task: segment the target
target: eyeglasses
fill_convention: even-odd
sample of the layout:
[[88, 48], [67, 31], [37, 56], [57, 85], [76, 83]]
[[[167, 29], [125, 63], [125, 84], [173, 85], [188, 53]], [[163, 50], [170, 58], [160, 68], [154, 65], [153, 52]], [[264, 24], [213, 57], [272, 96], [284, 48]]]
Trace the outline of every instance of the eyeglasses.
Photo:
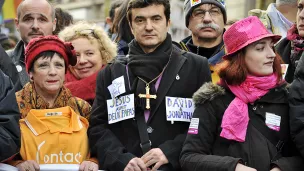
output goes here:
[[220, 9], [218, 8], [213, 8], [209, 10], [196, 9], [192, 12], [192, 16], [198, 18], [204, 18], [207, 11], [211, 17], [216, 17], [220, 15], [222, 13]]
[[73, 39], [80, 37], [78, 36], [89, 37], [89, 35], [92, 35], [95, 39], [99, 39], [99, 37], [93, 32], [96, 30], [92, 29], [84, 29], [82, 30], [78, 31], [80, 30], [75, 31], [73, 35], [71, 36], [67, 36], [65, 37], [64, 35], [64, 41], [68, 41], [75, 40]]

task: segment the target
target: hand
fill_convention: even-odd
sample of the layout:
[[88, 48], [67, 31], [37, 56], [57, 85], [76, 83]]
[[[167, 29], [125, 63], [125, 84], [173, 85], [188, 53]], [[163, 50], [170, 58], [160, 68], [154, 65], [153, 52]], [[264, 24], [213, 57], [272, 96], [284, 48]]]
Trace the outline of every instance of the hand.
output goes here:
[[281, 171], [281, 169], [277, 167], [274, 168], [269, 171]]
[[80, 166], [79, 169], [79, 171], [98, 171], [98, 165], [96, 163], [89, 161], [83, 161]]
[[17, 167], [19, 171], [39, 171], [40, 169], [40, 168], [37, 162], [33, 160], [28, 160], [26, 161], [25, 161], [21, 163], [20, 163], [17, 165], [15, 166]]
[[140, 158], [143, 160], [146, 165], [146, 167], [148, 167], [154, 164], [156, 165], [152, 168], [152, 171], [156, 171], [158, 168], [164, 164], [167, 164], [168, 162], [168, 160], [164, 154], [161, 150], [160, 148], [154, 148], [149, 151], [143, 156]]
[[124, 171], [147, 171], [147, 170], [146, 166], [141, 158], [133, 158], [133, 159], [129, 161], [128, 165], [125, 167]]
[[256, 169], [249, 167], [246, 166], [242, 164], [238, 163], [236, 167], [235, 171], [258, 171]]

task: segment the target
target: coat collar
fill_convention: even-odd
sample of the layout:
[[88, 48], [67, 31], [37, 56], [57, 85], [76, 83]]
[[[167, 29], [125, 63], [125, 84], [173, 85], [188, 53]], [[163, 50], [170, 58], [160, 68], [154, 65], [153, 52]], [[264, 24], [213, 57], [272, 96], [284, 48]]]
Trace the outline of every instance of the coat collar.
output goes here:
[[19, 62], [21, 60], [23, 62], [25, 61], [24, 50], [24, 46], [25, 46], [23, 41], [21, 39], [17, 44], [14, 50], [13, 51], [13, 56], [15, 56], [14, 60], [15, 59], [16, 61], [14, 62]]
[[[75, 113], [71, 107], [67, 106], [67, 107], [58, 108], [54, 109], [32, 109], [25, 118], [20, 120], [20, 122], [25, 122], [25, 123], [29, 128], [32, 132], [33, 134], [37, 136], [49, 131], [52, 133], [59, 132], [70, 133], [80, 131], [84, 126], [88, 128], [88, 121], [84, 118]], [[69, 124], [65, 127], [60, 128], [58, 127], [47, 125], [40, 119], [45, 118], [44, 120], [48, 120], [47, 117], [55, 117], [48, 114], [52, 114], [60, 114], [60, 116], [55, 116], [58, 117], [66, 117], [70, 118]]]
[[288, 92], [286, 86], [288, 85], [285, 83], [282, 84], [274, 88], [269, 90], [269, 92], [262, 97], [260, 97], [262, 98], [256, 101], [258, 102], [272, 103], [279, 104], [284, 104], [288, 103]]
[[211, 83], [213, 82], [209, 82], [204, 84], [194, 93], [193, 98], [194, 103], [197, 107], [197, 105], [205, 103], [206, 101], [210, 101], [217, 97], [225, 94], [225, 89], [222, 87], [218, 85]]
[[157, 96], [155, 108], [151, 110], [151, 115], [148, 120], [147, 122], [150, 122], [151, 119], [158, 109], [160, 105], [165, 98], [166, 95], [176, 78], [176, 76], [187, 59], [187, 58], [182, 55], [183, 51], [174, 46], [173, 45], [173, 50], [172, 59], [169, 63], [167, 69], [165, 70], [161, 80], [159, 88], [157, 92]]
[[[224, 95], [228, 93], [233, 95], [231, 91], [228, 89], [219, 85], [216, 85], [210, 82], [204, 84], [194, 93], [193, 98], [195, 105], [199, 105], [204, 103], [207, 101], [211, 101], [217, 97]], [[275, 103], [280, 104], [287, 103], [287, 94], [286, 83], [284, 83], [274, 88], [269, 90], [269, 92], [255, 102], [257, 102]]]

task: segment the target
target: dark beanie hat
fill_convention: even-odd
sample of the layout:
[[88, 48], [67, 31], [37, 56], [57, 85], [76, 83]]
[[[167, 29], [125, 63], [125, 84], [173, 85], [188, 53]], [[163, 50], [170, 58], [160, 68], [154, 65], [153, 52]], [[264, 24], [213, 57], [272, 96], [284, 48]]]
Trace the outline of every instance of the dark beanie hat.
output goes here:
[[227, 21], [227, 17], [225, 5], [225, 0], [185, 0], [184, 5], [184, 12], [186, 27], [188, 27], [189, 23], [189, 18], [191, 15], [193, 10], [197, 7], [202, 4], [213, 4], [217, 6], [221, 9], [221, 12], [223, 13], [224, 21], [225, 25]]

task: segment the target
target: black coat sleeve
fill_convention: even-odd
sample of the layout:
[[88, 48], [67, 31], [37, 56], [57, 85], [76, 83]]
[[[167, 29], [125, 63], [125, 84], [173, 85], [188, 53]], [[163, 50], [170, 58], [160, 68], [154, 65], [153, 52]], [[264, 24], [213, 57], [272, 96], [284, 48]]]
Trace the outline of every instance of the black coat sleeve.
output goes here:
[[96, 157], [98, 160], [100, 169], [110, 170], [117, 171], [123, 170], [130, 160], [136, 156], [128, 152], [118, 139], [108, 127], [108, 116], [107, 111], [106, 96], [105, 96], [107, 88], [105, 81], [105, 77], [110, 78], [110, 69], [111, 68], [107, 67], [99, 73], [97, 77], [96, 97], [95, 98], [92, 109], [92, 113], [90, 117], [90, 125], [88, 131], [90, 150], [91, 157]]
[[159, 146], [159, 147], [162, 151], [168, 160], [169, 162], [170, 163], [161, 167], [162, 170], [180, 170], [179, 157], [182, 147], [184, 141], [186, 137], [186, 131], [185, 134], [181, 134], [177, 136], [176, 137], [174, 140], [169, 140]]
[[[163, 151], [169, 162], [171, 168], [168, 169], [171, 170], [179, 170], [180, 168], [179, 158], [183, 144], [186, 138], [186, 130], [184, 134], [182, 134], [178, 135], [174, 140], [169, 140], [164, 143], [158, 147]], [[200, 70], [197, 78], [196, 79], [200, 80], [198, 81], [197, 90], [203, 84], [211, 81], [211, 73], [209, 68], [207, 59], [204, 57], [199, 56], [201, 63], [197, 65], [200, 65]], [[203, 58], [203, 60], [200, 59]]]
[[3, 72], [4, 73], [8, 76], [9, 76], [15, 86], [15, 90], [16, 92], [22, 89], [22, 87], [20, 83], [19, 76], [18, 72], [14, 63], [13, 63], [11, 58], [10, 58], [0, 44], [0, 68]]
[[198, 134], [188, 134], [183, 147], [180, 160], [181, 166], [184, 171], [199, 171], [203, 170], [222, 171], [234, 171], [237, 164], [241, 159], [228, 156], [220, 156], [212, 155], [212, 151], [213, 145], [218, 134], [218, 127], [221, 122], [211, 111], [216, 111], [214, 110], [207, 110], [214, 107], [208, 102], [197, 106], [193, 114], [193, 118], [199, 118]]
[[296, 78], [292, 83], [289, 89], [289, 95], [290, 115], [290, 126], [291, 136], [294, 142], [302, 157], [304, 157], [304, 117], [303, 119], [304, 113], [304, 90], [303, 88], [304, 84], [304, 80], [300, 78]]
[[272, 163], [273, 164], [277, 166], [283, 171], [299, 171], [303, 170], [304, 166], [304, 162], [302, 157], [298, 156], [294, 156], [290, 157], [282, 157]]
[[20, 132], [19, 121], [20, 115], [18, 106], [16, 101], [15, 92], [11, 81], [9, 77], [7, 76], [0, 69], [0, 83], [1, 81], [0, 88], [0, 145], [0, 162], [4, 162], [5, 161], [20, 151]]
[[[302, 88], [304, 84], [303, 79], [299, 78], [299, 75], [298, 75], [289, 88], [289, 121], [291, 136], [291, 140], [286, 142], [284, 146], [287, 146], [288, 150], [287, 156], [284, 151], [282, 153], [284, 157], [282, 157], [272, 163], [277, 166], [282, 170], [287, 171], [298, 171], [303, 170], [304, 166], [304, 162], [303, 158], [299, 154], [300, 152], [303, 157], [304, 155], [304, 119], [302, 118], [304, 115], [304, 92], [303, 94], [304, 89]], [[300, 73], [301, 72], [297, 72], [298, 74]]]
[[302, 56], [301, 59], [298, 64], [298, 66], [295, 73], [295, 78], [289, 88], [289, 105], [290, 109], [289, 113], [290, 117], [290, 128], [291, 136], [297, 148], [303, 157], [304, 157], [304, 67], [303, 69], [304, 63], [304, 59]]

